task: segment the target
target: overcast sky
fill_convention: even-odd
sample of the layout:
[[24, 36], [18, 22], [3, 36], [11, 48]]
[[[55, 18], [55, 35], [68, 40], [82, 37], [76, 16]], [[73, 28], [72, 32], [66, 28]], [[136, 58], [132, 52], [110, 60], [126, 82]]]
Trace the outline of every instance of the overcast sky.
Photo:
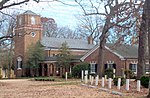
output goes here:
[[[59, 26], [69, 26], [70, 28], [74, 28], [76, 25], [77, 21], [76, 16], [83, 13], [82, 12], [82, 11], [78, 5], [77, 7], [77, 4], [73, 1], [75, 0], [64, 0], [63, 2], [68, 4], [70, 5], [66, 5], [62, 3], [58, 2], [54, 1], [56, 2], [46, 2], [51, 0], [39, 0], [41, 1], [46, 1], [44, 2], [37, 3], [32, 1], [34, 0], [30, 0], [30, 2], [28, 2], [28, 3], [13, 7], [13, 8], [18, 9], [22, 12], [27, 11], [25, 10], [30, 10], [42, 16], [43, 17], [54, 18], [56, 22], [58, 25]], [[17, 0], [19, 1], [21, 0]]]

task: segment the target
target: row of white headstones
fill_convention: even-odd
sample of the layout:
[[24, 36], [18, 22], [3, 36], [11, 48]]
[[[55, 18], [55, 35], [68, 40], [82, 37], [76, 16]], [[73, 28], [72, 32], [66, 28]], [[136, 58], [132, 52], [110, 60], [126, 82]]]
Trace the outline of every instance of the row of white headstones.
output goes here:
[[[105, 82], [108, 82], [108, 88], [111, 89], [112, 85], [112, 79], [110, 78], [109, 77], [108, 81], [104, 81], [107, 80], [105, 76], [105, 78], [103, 77], [102, 77], [101, 81], [101, 85], [104, 89], [105, 85]], [[83, 69], [81, 73], [82, 74], [82, 76], [81, 74], [82, 80], [80, 81], [84, 81], [85, 84], [89, 83], [88, 82], [88, 75], [86, 74], [84, 75]], [[121, 78], [118, 78], [117, 87], [118, 90], [122, 89], [121, 88]], [[124, 84], [126, 84], [126, 88], [125, 88], [128, 92], [129, 89], [130, 79], [126, 79], [126, 83]], [[140, 90], [141, 83], [140, 80], [137, 80], [137, 91], [141, 91]], [[94, 83], [94, 77], [90, 75], [89, 78], [91, 85], [93, 85]], [[97, 87], [98, 85], [99, 78], [98, 74], [95, 78], [95, 84]]]

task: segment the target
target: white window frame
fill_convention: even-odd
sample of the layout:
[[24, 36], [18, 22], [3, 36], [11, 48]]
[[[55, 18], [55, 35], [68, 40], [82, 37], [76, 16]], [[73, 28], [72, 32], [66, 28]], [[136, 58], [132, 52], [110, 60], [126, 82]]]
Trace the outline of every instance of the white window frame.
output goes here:
[[150, 73], [150, 72], [147, 72], [146, 69], [146, 65], [149, 67], [149, 71], [150, 69], [150, 65], [148, 64], [145, 64], [145, 73], [148, 74]]
[[96, 63], [90, 63], [90, 72], [91, 74], [95, 74], [96, 72], [95, 71], [96, 67]]
[[[132, 70], [132, 67], [130, 70], [135, 74], [137, 74], [137, 63], [131, 63], [128, 65], [131, 66], [135, 65], [133, 66], [135, 66], [135, 71]], [[131, 64], [133, 65], [129, 65]], [[129, 67], [129, 68], [130, 68], [131, 67]]]
[[34, 37], [35, 37], [36, 33], [35, 32], [31, 32], [31, 36]]
[[114, 69], [113, 66], [114, 63], [115, 65], [114, 61], [108, 61], [106, 62], [107, 66], [107, 69]]

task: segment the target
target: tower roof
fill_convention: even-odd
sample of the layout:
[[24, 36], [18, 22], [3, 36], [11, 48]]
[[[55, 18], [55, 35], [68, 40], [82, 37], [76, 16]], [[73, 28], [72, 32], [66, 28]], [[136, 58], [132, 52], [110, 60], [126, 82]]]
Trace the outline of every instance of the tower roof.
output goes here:
[[34, 15], [38, 15], [30, 10], [28, 10], [23, 13], [24, 14]]

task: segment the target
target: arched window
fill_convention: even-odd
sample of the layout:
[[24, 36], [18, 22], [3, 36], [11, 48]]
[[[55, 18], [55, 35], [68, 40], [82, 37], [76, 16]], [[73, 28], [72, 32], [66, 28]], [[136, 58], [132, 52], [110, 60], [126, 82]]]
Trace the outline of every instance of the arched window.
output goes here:
[[22, 17], [20, 17], [19, 20], [19, 25], [23, 24], [22, 23]]
[[35, 19], [32, 15], [31, 20], [31, 24], [35, 24]]

